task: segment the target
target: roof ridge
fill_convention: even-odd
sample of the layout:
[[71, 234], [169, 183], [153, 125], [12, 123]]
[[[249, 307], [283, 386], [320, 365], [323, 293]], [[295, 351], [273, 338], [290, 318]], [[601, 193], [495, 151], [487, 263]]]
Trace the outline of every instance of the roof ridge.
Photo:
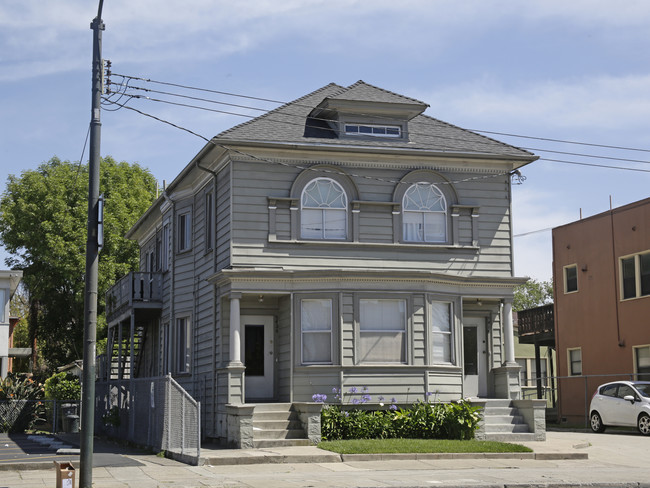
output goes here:
[[291, 105], [301, 101], [318, 93], [332, 87], [339, 88], [341, 93], [346, 92], [346, 88], [335, 83], [332, 82], [324, 86], [302, 96], [294, 100], [285, 103], [273, 109], [268, 111], [261, 115], [231, 127], [219, 133], [212, 138], [218, 138], [227, 134], [235, 130], [265, 118]]
[[482, 138], [505, 147], [513, 148], [531, 155], [536, 156], [535, 154], [527, 150], [521, 148], [484, 135], [442, 120], [423, 113], [417, 117], [423, 117], [437, 122], [445, 125]]
[[399, 93], [388, 90], [366, 82], [361, 79], [346, 88], [349, 90], [357, 86], [364, 85], [391, 95], [410, 100], [416, 103], [425, 105], [425, 106], [429, 107], [430, 105], [422, 101], [409, 96], [404, 95]]

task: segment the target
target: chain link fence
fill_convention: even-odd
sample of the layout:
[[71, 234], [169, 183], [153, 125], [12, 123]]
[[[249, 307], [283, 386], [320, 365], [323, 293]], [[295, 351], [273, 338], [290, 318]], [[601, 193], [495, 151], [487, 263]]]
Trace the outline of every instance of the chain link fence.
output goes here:
[[148, 447], [157, 451], [165, 451], [173, 458], [191, 464], [197, 465], [200, 457], [200, 403], [195, 400], [169, 375], [163, 377], [102, 381], [96, 382], [95, 431]]
[[49, 432], [53, 433], [62, 432], [78, 432], [80, 423], [80, 402], [76, 400], [56, 401], [58, 400], [0, 400], [0, 432], [7, 432], [11, 433], [24, 432], [28, 430]]

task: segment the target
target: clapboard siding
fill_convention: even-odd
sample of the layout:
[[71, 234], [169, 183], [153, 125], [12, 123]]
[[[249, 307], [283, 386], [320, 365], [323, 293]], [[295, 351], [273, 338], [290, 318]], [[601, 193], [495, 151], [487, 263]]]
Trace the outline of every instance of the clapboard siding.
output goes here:
[[278, 301], [278, 330], [276, 342], [276, 358], [278, 358], [277, 369], [277, 373], [278, 397], [280, 401], [289, 401], [291, 397], [291, 363], [293, 355], [291, 349], [291, 300], [289, 296], [283, 296]]
[[[252, 162], [238, 162], [232, 174], [233, 180], [232, 264], [248, 266], [280, 265], [288, 268], [369, 267], [376, 269], [420, 269], [425, 262], [428, 269], [465, 275], [484, 276], [493, 275], [510, 276], [512, 269], [510, 242], [510, 210], [507, 175], [459, 183], [454, 187], [460, 205], [475, 205], [479, 217], [472, 217], [468, 209], [460, 208], [458, 220], [458, 243], [470, 247], [473, 240], [478, 240], [479, 250], [460, 250], [393, 243], [393, 206], [380, 203], [392, 202], [397, 183], [408, 171], [382, 169], [375, 171], [365, 168], [341, 168], [351, 176], [361, 202], [358, 215], [359, 226], [358, 243], [328, 245], [324, 243], [295, 244], [287, 242], [291, 237], [291, 218], [298, 218], [297, 212], [290, 212], [287, 199], [276, 203], [275, 217], [276, 241], [269, 245], [269, 221], [268, 198], [290, 198], [291, 185], [301, 172], [298, 168], [266, 165]], [[468, 174], [450, 174], [449, 180], [468, 178]], [[349, 212], [349, 236], [352, 236], [353, 213]], [[250, 174], [256, 174], [264, 184], [251, 182]], [[363, 246], [364, 243], [381, 243], [387, 247]], [[472, 221], [478, 219], [474, 236]], [[453, 226], [450, 222], [448, 227], [451, 234]], [[362, 202], [377, 202], [375, 205]]]
[[427, 375], [427, 382], [428, 380], [427, 391], [432, 395], [428, 398], [432, 401], [452, 401], [461, 398], [463, 393], [462, 388], [462, 375], [459, 369], [454, 371], [429, 371]]
[[230, 191], [231, 187], [230, 182], [230, 167], [229, 165], [217, 174], [216, 205], [215, 217], [216, 219], [216, 240], [215, 249], [217, 254], [216, 265], [217, 271], [230, 265], [230, 243], [231, 221], [231, 198]]

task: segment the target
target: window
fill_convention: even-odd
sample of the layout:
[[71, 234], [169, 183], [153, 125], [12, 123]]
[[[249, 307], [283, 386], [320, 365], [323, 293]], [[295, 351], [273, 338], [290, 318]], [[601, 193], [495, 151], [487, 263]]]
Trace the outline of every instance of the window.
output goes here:
[[449, 364], [453, 363], [452, 332], [452, 321], [453, 317], [452, 310], [452, 304], [443, 302], [432, 302], [432, 330], [433, 344], [432, 348], [433, 354], [432, 358], [434, 364], [444, 363]]
[[328, 178], [317, 178], [312, 181], [304, 188], [301, 198], [301, 237], [308, 239], [347, 239], [347, 196], [343, 189], [337, 182]]
[[175, 342], [174, 372], [179, 373], [190, 373], [191, 355], [191, 332], [190, 321], [188, 317], [185, 317], [176, 319]]
[[178, 251], [181, 252], [188, 250], [191, 246], [191, 217], [189, 212], [181, 214], [178, 215]]
[[520, 368], [520, 386], [527, 386], [528, 384], [528, 370], [527, 368], [528, 360], [524, 358], [520, 358], [515, 361], [519, 364]]
[[169, 250], [169, 224], [165, 224], [162, 229], [161, 242], [160, 268], [163, 272], [168, 270]]
[[352, 136], [368, 136], [379, 137], [398, 138], [402, 137], [401, 127], [396, 125], [385, 125], [363, 124], [353, 124], [345, 124], [345, 134]]
[[303, 299], [301, 302], [301, 342], [302, 346], [301, 359], [302, 364], [332, 364], [332, 299]]
[[635, 371], [637, 375], [637, 379], [646, 381], [650, 379], [650, 345], [648, 346], [639, 346], [634, 348], [634, 357]]
[[627, 299], [641, 297], [650, 295], [650, 251], [644, 253], [626, 257], [620, 259], [621, 289], [622, 299]]
[[360, 363], [406, 363], [406, 301], [400, 299], [396, 300], [388, 299], [379, 300], [373, 299], [361, 299], [360, 304], [360, 324], [358, 354]]
[[213, 195], [212, 191], [205, 194], [205, 243], [206, 251], [213, 249], [213, 228], [214, 230], [213, 221]]
[[582, 363], [581, 348], [576, 348], [568, 350], [569, 369], [569, 374], [572, 376], [578, 376], [582, 375]]
[[403, 211], [403, 240], [410, 242], [447, 242], [447, 206], [445, 197], [435, 184], [421, 182], [412, 185], [405, 193], [402, 201]]
[[570, 293], [578, 291], [577, 270], [577, 265], [573, 264], [564, 267], [564, 287], [565, 293]]

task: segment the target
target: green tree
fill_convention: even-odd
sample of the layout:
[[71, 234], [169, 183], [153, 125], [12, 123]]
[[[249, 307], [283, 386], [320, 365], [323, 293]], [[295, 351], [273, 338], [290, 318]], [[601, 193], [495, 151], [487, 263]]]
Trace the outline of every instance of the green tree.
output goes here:
[[[5, 261], [9, 267], [23, 270], [23, 281], [29, 295], [29, 323], [30, 343], [37, 336], [50, 370], [56, 366], [81, 358], [83, 350], [84, 288], [88, 185], [88, 166], [61, 160], [55, 157], [34, 170], [26, 170], [18, 177], [10, 174], [5, 191], [0, 198], [0, 241], [12, 256]], [[136, 164], [116, 161], [109, 157], [102, 160], [100, 171], [100, 192], [104, 194], [104, 246], [100, 253], [98, 289], [98, 316], [103, 315], [105, 291], [121, 276], [137, 268], [138, 258], [137, 243], [123, 239], [126, 232], [152, 203], [156, 195], [156, 183], [152, 173]], [[98, 338], [105, 331], [98, 330]]]
[[543, 305], [553, 301], [553, 285], [552, 281], [538, 281], [530, 278], [525, 284], [517, 286], [514, 291], [513, 311], [519, 311]]

